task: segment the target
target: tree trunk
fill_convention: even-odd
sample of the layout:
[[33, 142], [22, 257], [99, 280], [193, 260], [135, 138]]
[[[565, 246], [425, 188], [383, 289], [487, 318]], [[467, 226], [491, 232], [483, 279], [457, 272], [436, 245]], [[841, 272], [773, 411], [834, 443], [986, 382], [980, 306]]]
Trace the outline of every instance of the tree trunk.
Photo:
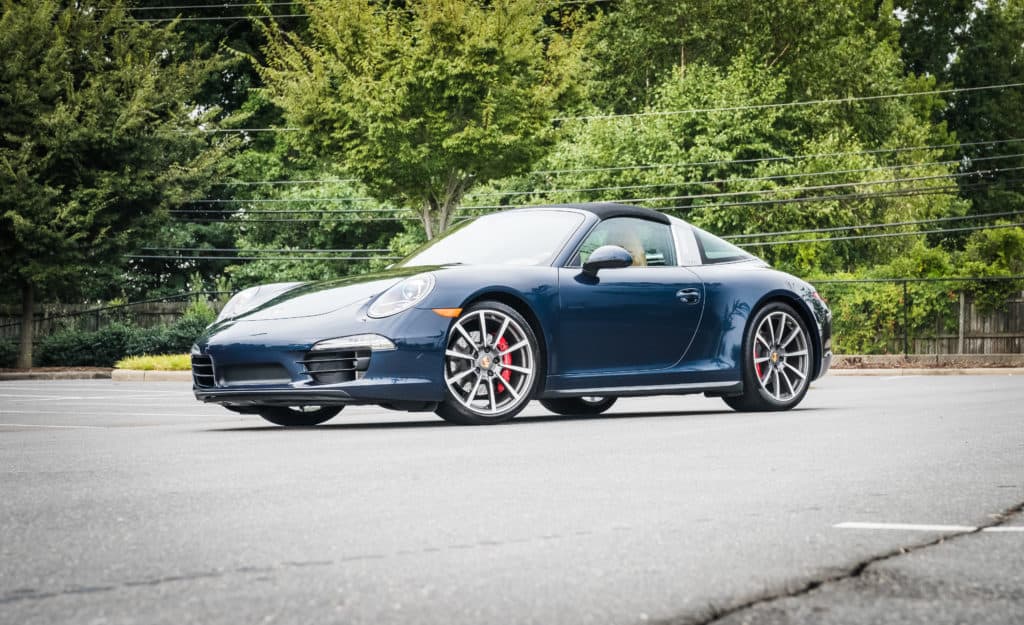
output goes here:
[[27, 369], [32, 367], [32, 356], [34, 332], [34, 286], [28, 283], [22, 284], [22, 313], [19, 352], [17, 367]]

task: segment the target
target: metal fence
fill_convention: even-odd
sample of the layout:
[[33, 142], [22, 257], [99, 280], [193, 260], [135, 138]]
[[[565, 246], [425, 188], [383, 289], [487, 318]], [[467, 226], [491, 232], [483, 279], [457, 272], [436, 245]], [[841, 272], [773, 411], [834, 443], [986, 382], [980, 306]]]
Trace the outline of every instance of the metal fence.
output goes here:
[[976, 355], [1024, 353], [1024, 276], [989, 278], [985, 277], [855, 280], [822, 280], [813, 282], [832, 308], [834, 318], [834, 352], [848, 354], [953, 354]]

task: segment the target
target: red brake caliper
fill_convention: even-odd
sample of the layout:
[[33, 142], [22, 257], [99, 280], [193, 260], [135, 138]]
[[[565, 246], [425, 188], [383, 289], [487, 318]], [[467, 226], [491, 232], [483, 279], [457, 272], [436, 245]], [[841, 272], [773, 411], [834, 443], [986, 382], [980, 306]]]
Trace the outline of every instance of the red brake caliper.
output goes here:
[[[499, 351], [503, 351], [508, 348], [508, 344], [505, 338], [502, 335], [497, 344]], [[510, 382], [511, 371], [507, 369], [503, 369], [500, 376], [506, 382]], [[503, 365], [507, 365], [512, 364], [512, 358], [510, 354], [506, 354], [500, 357]], [[504, 392], [504, 386], [500, 382], [497, 387], [498, 392]]]
[[754, 349], [753, 355], [755, 359], [755, 367], [757, 375], [759, 379], [762, 377], [761, 367], [760, 363], [756, 363], [757, 354], [757, 350], [756, 345]]

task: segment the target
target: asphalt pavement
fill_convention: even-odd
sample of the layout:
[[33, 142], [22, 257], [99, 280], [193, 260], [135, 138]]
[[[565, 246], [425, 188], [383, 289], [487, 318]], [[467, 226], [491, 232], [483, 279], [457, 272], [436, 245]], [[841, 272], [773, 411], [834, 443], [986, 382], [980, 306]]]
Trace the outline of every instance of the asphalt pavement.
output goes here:
[[510, 425], [472, 428], [451, 426], [432, 416], [353, 406], [317, 429], [284, 429], [193, 400], [187, 384], [92, 381], [0, 382], [0, 623], [291, 623], [400, 624], [879, 623], [1023, 623], [1024, 614], [1024, 375], [828, 377], [815, 383], [801, 407], [783, 414], [742, 414], [729, 411], [720, 400], [692, 397], [624, 399], [601, 418], [553, 418], [536, 403]]

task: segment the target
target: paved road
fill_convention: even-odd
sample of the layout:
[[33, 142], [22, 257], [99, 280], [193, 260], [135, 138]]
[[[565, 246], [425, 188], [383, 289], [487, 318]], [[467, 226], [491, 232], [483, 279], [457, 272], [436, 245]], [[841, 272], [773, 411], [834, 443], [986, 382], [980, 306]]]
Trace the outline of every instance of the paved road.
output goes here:
[[[1024, 622], [1024, 531], [981, 531], [985, 526], [1024, 527], [1018, 507], [1024, 502], [1024, 377], [994, 375], [977, 377], [827, 378], [816, 383], [801, 408], [785, 414], [749, 415], [726, 411], [720, 401], [698, 397], [621, 400], [607, 417], [587, 419], [551, 418], [535, 406], [510, 425], [482, 428], [451, 427], [433, 417], [354, 407], [319, 429], [287, 430], [196, 402], [185, 387], [174, 383], [0, 382], [0, 623], [211, 623], [480, 624], [705, 623]], [[841, 523], [895, 523], [951, 527], [851, 529]]]

